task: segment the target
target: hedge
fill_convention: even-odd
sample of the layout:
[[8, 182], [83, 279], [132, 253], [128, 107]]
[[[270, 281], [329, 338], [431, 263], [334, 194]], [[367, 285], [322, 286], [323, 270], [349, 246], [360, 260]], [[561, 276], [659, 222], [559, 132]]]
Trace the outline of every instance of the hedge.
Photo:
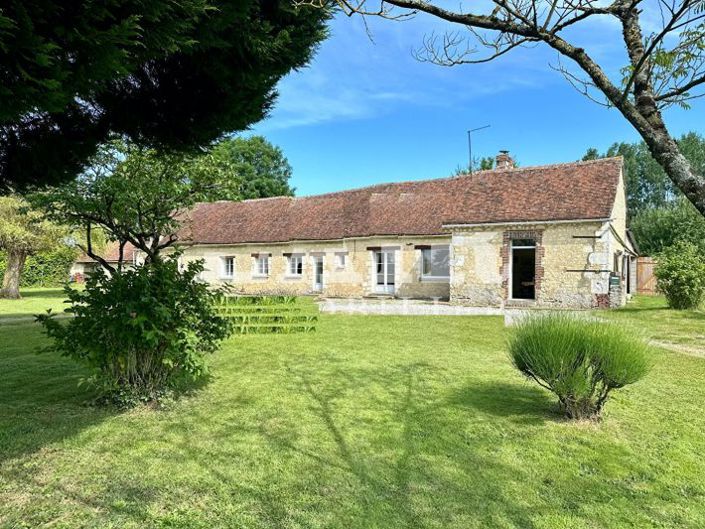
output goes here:
[[[42, 253], [28, 257], [24, 269], [21, 280], [21, 287], [47, 287], [60, 286], [69, 280], [70, 269], [77, 255], [76, 250], [68, 247], [63, 247], [54, 251]], [[5, 252], [0, 252], [0, 279], [4, 276], [6, 265], [6, 257]]]

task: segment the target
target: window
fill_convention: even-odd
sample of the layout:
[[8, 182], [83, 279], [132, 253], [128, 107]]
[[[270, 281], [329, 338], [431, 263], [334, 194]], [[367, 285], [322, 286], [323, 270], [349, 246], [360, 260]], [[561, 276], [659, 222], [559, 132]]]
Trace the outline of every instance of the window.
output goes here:
[[449, 246], [438, 246], [436, 247], [426, 248], [422, 250], [422, 278], [447, 278], [450, 276], [449, 267]]
[[346, 264], [347, 253], [340, 252], [336, 254], [336, 267], [339, 268], [345, 268]]
[[255, 274], [262, 276], [269, 276], [269, 255], [259, 255], [256, 257], [255, 268]]
[[303, 255], [292, 255], [288, 257], [288, 262], [289, 266], [288, 269], [289, 275], [294, 275], [298, 276], [303, 274]]
[[517, 248], [517, 247], [522, 248], [535, 248], [536, 244], [534, 239], [526, 238], [521, 239], [512, 239], [512, 247]]
[[222, 257], [222, 278], [234, 278], [234, 257], [228, 256], [230, 257]]

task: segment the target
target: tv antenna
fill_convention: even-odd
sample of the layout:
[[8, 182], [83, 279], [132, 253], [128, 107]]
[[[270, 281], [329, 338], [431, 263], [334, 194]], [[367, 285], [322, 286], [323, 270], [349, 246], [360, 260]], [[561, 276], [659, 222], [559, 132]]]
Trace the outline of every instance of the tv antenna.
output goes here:
[[488, 128], [492, 125], [487, 125], [476, 128], [470, 129], [467, 131], [468, 139], [469, 164], [469, 174], [472, 175], [473, 171], [472, 147], [472, 133]]

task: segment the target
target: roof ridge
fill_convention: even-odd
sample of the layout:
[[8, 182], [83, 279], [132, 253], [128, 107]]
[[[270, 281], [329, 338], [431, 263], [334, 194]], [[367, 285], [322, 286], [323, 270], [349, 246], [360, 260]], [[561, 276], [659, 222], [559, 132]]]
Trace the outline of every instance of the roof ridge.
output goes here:
[[344, 193], [367, 191], [377, 188], [407, 184], [422, 184], [430, 182], [435, 182], [452, 181], [458, 178], [490, 174], [544, 170], [561, 167], [571, 167], [601, 163], [611, 162], [623, 159], [622, 155], [621, 156], [606, 157], [593, 160], [584, 160], [532, 166], [482, 170], [471, 173], [444, 177], [397, 181], [384, 182], [365, 186], [317, 194], [300, 196], [280, 196], [252, 199], [248, 199], [240, 201], [228, 201], [202, 202], [198, 204], [208, 204], [226, 202], [239, 202], [244, 203], [280, 199], [300, 200], [304, 199], [328, 197]]
[[516, 172], [523, 171], [533, 171], [557, 168], [560, 167], [571, 167], [601, 163], [612, 162], [619, 160], [623, 160], [623, 156], [620, 155], [616, 156], [605, 157], [589, 160], [579, 160], [571, 162], [562, 162], [550, 164], [529, 166], [521, 167], [497, 168], [481, 170], [463, 174], [453, 177], [454, 178], [496, 173]]
[[198, 201], [194, 206], [205, 205], [216, 204], [223, 203], [221, 204], [238, 203], [250, 202], [265, 201], [269, 201], [279, 199], [291, 199], [302, 198], [288, 195], [276, 195], [278, 196], [267, 197], [263, 197], [251, 199], [237, 200], [231, 200], [223, 199], [225, 200], [205, 201]]

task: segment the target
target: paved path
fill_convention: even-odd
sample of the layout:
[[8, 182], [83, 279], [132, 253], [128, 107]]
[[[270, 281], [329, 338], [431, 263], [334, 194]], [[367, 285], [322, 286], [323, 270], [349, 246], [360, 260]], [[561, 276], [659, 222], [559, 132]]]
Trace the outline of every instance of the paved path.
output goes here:
[[357, 299], [324, 299], [319, 302], [320, 311], [326, 313], [369, 314], [394, 315], [494, 315], [500, 316], [504, 314], [504, 310], [497, 308], [469, 307], [452, 305], [446, 302], [439, 302], [416, 300], [395, 299], [383, 300]]

